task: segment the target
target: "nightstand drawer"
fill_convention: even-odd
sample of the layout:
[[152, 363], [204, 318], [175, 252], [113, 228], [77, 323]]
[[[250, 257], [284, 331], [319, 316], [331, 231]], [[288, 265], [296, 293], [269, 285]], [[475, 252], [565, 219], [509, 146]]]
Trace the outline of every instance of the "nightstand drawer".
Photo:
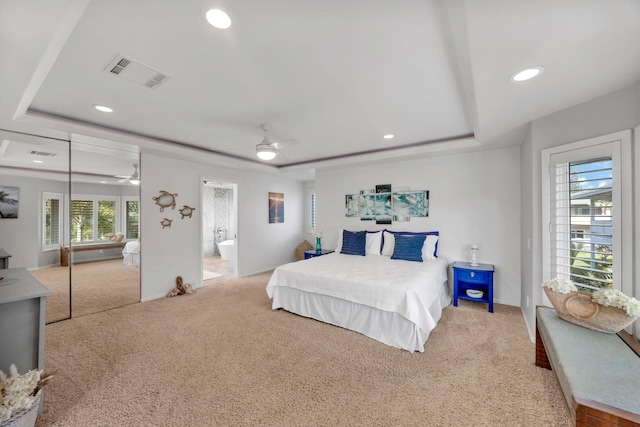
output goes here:
[[485, 271], [472, 271], [459, 269], [457, 273], [459, 282], [460, 281], [478, 283], [488, 283], [491, 272]]

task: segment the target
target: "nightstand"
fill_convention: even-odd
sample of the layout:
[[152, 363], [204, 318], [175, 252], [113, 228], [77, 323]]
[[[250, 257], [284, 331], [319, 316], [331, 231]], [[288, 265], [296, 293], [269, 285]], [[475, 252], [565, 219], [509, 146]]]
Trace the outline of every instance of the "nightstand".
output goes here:
[[[453, 264], [454, 280], [453, 290], [454, 306], [458, 306], [458, 298], [471, 301], [487, 303], [489, 312], [493, 313], [493, 286], [494, 266], [491, 264], [480, 264], [473, 266], [467, 262], [462, 262], [458, 261]], [[483, 295], [478, 298], [471, 297], [467, 295], [467, 290], [473, 290], [482, 291]]]
[[335, 252], [333, 251], [335, 250], [323, 250], [319, 252], [317, 252], [314, 250], [304, 251], [304, 259], [307, 259], [324, 255]]

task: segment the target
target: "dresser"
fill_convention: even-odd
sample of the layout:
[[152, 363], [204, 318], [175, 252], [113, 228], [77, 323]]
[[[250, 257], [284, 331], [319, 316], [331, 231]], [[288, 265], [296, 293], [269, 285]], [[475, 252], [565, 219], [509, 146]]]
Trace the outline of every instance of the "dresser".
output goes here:
[[44, 370], [44, 346], [46, 307], [46, 297], [52, 293], [49, 289], [44, 286], [25, 268], [14, 268], [12, 269], [0, 269], [0, 295], [0, 369], [8, 374], [10, 364], [15, 364], [21, 374], [33, 369]]

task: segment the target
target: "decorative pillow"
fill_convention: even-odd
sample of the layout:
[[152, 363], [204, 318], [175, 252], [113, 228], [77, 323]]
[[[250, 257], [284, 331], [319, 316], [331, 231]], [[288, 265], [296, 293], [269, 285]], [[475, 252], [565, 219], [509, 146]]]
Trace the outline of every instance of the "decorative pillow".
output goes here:
[[340, 253], [352, 255], [356, 255], [365, 256], [366, 252], [366, 231], [353, 232], [345, 230], [343, 232], [343, 238], [341, 251]]
[[[395, 245], [394, 241], [394, 236], [399, 235], [423, 235], [428, 237], [425, 240], [425, 246], [423, 249], [423, 260], [431, 260], [437, 258], [438, 241], [439, 231], [421, 232], [415, 232], [393, 231], [385, 229], [383, 232], [383, 244], [382, 255], [391, 256], [393, 253]], [[429, 236], [434, 236], [430, 238]]]
[[393, 254], [390, 259], [397, 259], [410, 261], [423, 262], [422, 251], [426, 239], [426, 235], [416, 235], [396, 234], [394, 237], [395, 244]]
[[338, 238], [335, 250], [336, 253], [340, 253], [342, 248], [343, 235], [343, 231], [344, 230], [340, 229], [338, 231]]
[[382, 231], [372, 232], [368, 231], [366, 235], [366, 255], [372, 255], [379, 256], [381, 252], [382, 236]]
[[383, 234], [383, 247], [381, 253], [383, 255], [387, 256], [391, 256], [393, 253], [394, 248], [395, 244], [394, 234], [384, 229]]
[[439, 237], [438, 235], [428, 234], [425, 240], [422, 252], [423, 261], [433, 260], [437, 258], [436, 253], [437, 248], [437, 244]]

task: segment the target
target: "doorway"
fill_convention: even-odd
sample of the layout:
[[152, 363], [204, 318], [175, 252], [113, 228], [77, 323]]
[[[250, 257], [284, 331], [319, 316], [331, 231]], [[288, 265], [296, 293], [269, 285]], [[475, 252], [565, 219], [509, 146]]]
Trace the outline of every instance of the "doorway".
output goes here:
[[237, 187], [236, 183], [210, 177], [202, 178], [201, 194], [202, 206], [202, 225], [203, 283], [205, 285], [214, 283], [215, 279], [227, 277], [237, 277], [237, 257], [236, 236], [237, 232], [236, 225]]

